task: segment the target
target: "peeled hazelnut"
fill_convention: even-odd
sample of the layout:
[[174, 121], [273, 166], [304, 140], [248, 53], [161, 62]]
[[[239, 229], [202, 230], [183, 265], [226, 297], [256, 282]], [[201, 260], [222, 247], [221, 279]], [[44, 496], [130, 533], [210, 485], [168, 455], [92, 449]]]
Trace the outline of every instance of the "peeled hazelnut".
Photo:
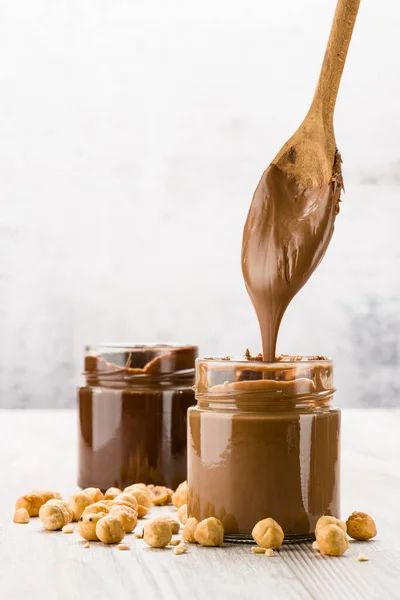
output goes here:
[[72, 514], [67, 505], [66, 502], [55, 499], [50, 500], [41, 507], [39, 512], [39, 516], [44, 526], [48, 530], [60, 530], [72, 520]]
[[104, 501], [99, 501], [101, 502], [94, 503], [85, 508], [81, 516], [84, 516], [88, 514], [94, 514], [99, 513], [108, 514], [109, 512], [109, 508], [108, 504]]
[[152, 520], [145, 523], [143, 530], [143, 538], [146, 543], [150, 546], [154, 548], [162, 548], [168, 545], [172, 537], [172, 533], [170, 525], [167, 521], [159, 520]]
[[133, 497], [136, 501], [138, 505], [142, 506], [149, 509], [153, 506], [153, 502], [147, 489], [143, 490], [144, 489], [134, 489], [130, 491], [122, 493], [122, 496], [126, 496], [125, 495]]
[[109, 488], [105, 493], [104, 498], [106, 500], [114, 500], [118, 495], [122, 494], [122, 490], [118, 489], [120, 488], [111, 487], [113, 488]]
[[44, 503], [52, 499], [61, 499], [61, 497], [59, 493], [48, 490], [38, 489], [34, 489], [36, 490], [32, 490], [32, 493], [40, 495], [42, 498]]
[[320, 530], [324, 527], [332, 524], [336, 525], [342, 529], [345, 534], [346, 532], [346, 523], [332, 516], [323, 516], [317, 521], [315, 529], [315, 535], [317, 536]]
[[199, 522], [196, 518], [192, 517], [191, 517], [189, 518], [188, 518], [182, 532], [182, 537], [184, 541], [191, 543], [196, 543], [195, 534], [196, 529], [199, 523]]
[[172, 534], [176, 534], [179, 533], [180, 528], [180, 524], [172, 517], [168, 515], [160, 515], [154, 518], [151, 520], [156, 521], [163, 521], [167, 522], [170, 526]]
[[80, 517], [78, 524], [79, 535], [86, 540], [91, 541], [98, 541], [98, 537], [96, 533], [96, 528], [97, 522], [105, 516], [105, 513], [89, 513]]
[[252, 530], [252, 536], [259, 546], [266, 549], [269, 548], [276, 549], [281, 546], [284, 538], [284, 534], [282, 529], [278, 523], [272, 518], [268, 518], [258, 522]]
[[82, 491], [89, 495], [92, 499], [93, 503], [100, 501], [104, 499], [104, 495], [99, 488], [90, 487], [92, 488], [87, 488]]
[[169, 489], [163, 486], [153, 486], [148, 488], [147, 490], [149, 493], [152, 501], [154, 505], [165, 505], [171, 503], [172, 496]]
[[128, 506], [120, 505], [115, 505], [111, 507], [109, 514], [116, 517], [121, 523], [126, 533], [131, 533], [135, 529], [138, 520], [136, 511]]
[[348, 540], [347, 536], [339, 526], [332, 524], [326, 526], [319, 530], [317, 541], [319, 550], [321, 554], [333, 556], [341, 556], [348, 548]]
[[121, 542], [125, 535], [125, 532], [120, 521], [114, 516], [110, 515], [107, 515], [99, 520], [96, 525], [96, 534], [100, 541], [106, 544], [117, 544]]
[[186, 524], [188, 517], [187, 504], [183, 504], [178, 510], [177, 513], [177, 517], [181, 524], [182, 523], [184, 525]]
[[180, 508], [182, 505], [187, 504], [187, 481], [183, 481], [178, 487], [174, 493], [172, 497], [172, 502], [176, 508]]
[[138, 507], [138, 503], [135, 497], [129, 493], [123, 493], [119, 494], [112, 502], [112, 506], [119, 503], [123, 503], [130, 506], [133, 509], [137, 511]]
[[376, 526], [374, 521], [372, 517], [365, 513], [361, 512], [353, 512], [348, 519], [346, 523], [347, 528], [347, 532], [350, 537], [356, 540], [361, 540], [363, 541], [368, 540], [376, 536], [377, 532]]
[[147, 490], [147, 485], [143, 483], [136, 483], [126, 487], [123, 492], [127, 492], [138, 489]]
[[16, 523], [25, 524], [29, 523], [30, 519], [30, 517], [28, 511], [24, 508], [20, 508], [15, 511], [13, 520], [15, 524]]
[[24, 508], [26, 509], [30, 517], [36, 517], [39, 515], [40, 507], [44, 505], [46, 501], [44, 497], [40, 493], [36, 492], [32, 492], [29, 494], [27, 494], [18, 498], [15, 505], [15, 509]]
[[93, 500], [90, 495], [85, 492], [79, 492], [71, 496], [68, 502], [68, 508], [72, 511], [73, 517], [73, 521], [78, 521], [87, 507], [93, 504]]
[[223, 543], [224, 533], [224, 528], [222, 522], [218, 519], [214, 517], [209, 517], [199, 523], [195, 531], [194, 536], [195, 540], [200, 544], [204, 546], [218, 546]]

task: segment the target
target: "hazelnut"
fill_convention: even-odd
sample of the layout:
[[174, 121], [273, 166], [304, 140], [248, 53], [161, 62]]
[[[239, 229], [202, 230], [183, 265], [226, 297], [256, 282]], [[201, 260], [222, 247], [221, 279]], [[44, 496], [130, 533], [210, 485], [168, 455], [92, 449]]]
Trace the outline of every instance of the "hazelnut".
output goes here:
[[332, 524], [336, 525], [342, 529], [345, 534], [346, 532], [346, 526], [345, 522], [338, 519], [332, 516], [323, 516], [316, 522], [315, 533], [316, 537], [317, 537], [320, 530], [324, 527]]
[[143, 538], [146, 543], [150, 546], [154, 548], [162, 548], [168, 545], [172, 537], [172, 533], [170, 525], [166, 520], [152, 520], [145, 523], [143, 530]]
[[192, 543], [196, 543], [196, 540], [194, 536], [197, 527], [199, 523], [199, 522], [196, 518], [192, 517], [188, 518], [182, 532], [182, 537], [184, 541]]
[[133, 509], [128, 506], [122, 505], [115, 505], [111, 507], [109, 514], [116, 517], [121, 523], [126, 533], [131, 533], [135, 528], [137, 524], [137, 512]]
[[26, 509], [30, 517], [37, 517], [39, 514], [40, 508], [44, 505], [46, 501], [44, 497], [38, 492], [32, 492], [29, 494], [27, 494], [18, 498], [15, 505], [15, 510], [22, 508]]
[[36, 490], [32, 490], [32, 493], [40, 495], [43, 499], [44, 503], [52, 499], [61, 499], [61, 497], [59, 493], [48, 490], [38, 489], [34, 489]]
[[78, 521], [87, 507], [93, 504], [93, 500], [90, 495], [85, 492], [78, 492], [70, 497], [68, 504], [68, 508], [72, 511], [73, 517], [73, 521]]
[[98, 537], [96, 533], [96, 528], [97, 522], [105, 516], [105, 513], [89, 513], [80, 517], [78, 524], [78, 529], [80, 536], [86, 540], [91, 541], [98, 541]]
[[28, 512], [26, 508], [20, 508], [15, 511], [13, 520], [15, 524], [16, 523], [25, 524], [29, 523], [30, 519], [29, 513]]
[[150, 509], [153, 505], [153, 503], [149, 493], [147, 490], [139, 489], [135, 489], [128, 492], [124, 492], [123, 496], [129, 496], [133, 497], [137, 504], [146, 508]]
[[104, 495], [99, 488], [90, 487], [92, 488], [87, 488], [82, 491], [89, 495], [92, 499], [93, 503], [100, 501], [104, 499]]
[[124, 503], [124, 504], [129, 506], [136, 511], [137, 511], [138, 507], [138, 503], [135, 497], [129, 493], [123, 493], [119, 494], [113, 501], [112, 499], [112, 505]]
[[138, 514], [138, 518], [144, 518], [148, 513], [150, 509], [139, 504], [137, 510]]
[[181, 543], [174, 548], [174, 554], [176, 555], [180, 555], [187, 552], [188, 548], [187, 544]]
[[154, 518], [151, 520], [156, 521], [163, 521], [167, 522], [170, 526], [172, 534], [176, 534], [179, 533], [180, 527], [179, 523], [172, 517], [169, 515], [160, 515]]
[[83, 512], [81, 516], [84, 516], [88, 514], [94, 514], [99, 513], [108, 514], [109, 512], [109, 508], [108, 503], [107, 505], [105, 501], [99, 501], [101, 502], [94, 503], [86, 507]]
[[258, 522], [252, 530], [252, 536], [259, 546], [266, 549], [269, 548], [276, 549], [281, 546], [284, 538], [284, 532], [278, 523], [273, 518], [268, 518]]
[[172, 495], [169, 489], [163, 486], [148, 486], [147, 490], [154, 505], [165, 505], [170, 503], [172, 499]]
[[67, 503], [61, 500], [52, 499], [40, 507], [39, 516], [46, 530], [56, 530], [61, 529], [72, 520], [72, 514], [67, 505]]
[[172, 503], [173, 503], [175, 507], [179, 509], [182, 505], [187, 504], [187, 481], [183, 481], [178, 487], [172, 496]]
[[117, 544], [121, 542], [125, 535], [125, 532], [120, 521], [114, 516], [110, 515], [106, 515], [99, 520], [96, 525], [96, 534], [100, 541], [106, 544]]
[[348, 548], [348, 538], [341, 528], [336, 525], [332, 524], [326, 526], [319, 530], [317, 541], [319, 550], [321, 554], [333, 556], [341, 556]]
[[123, 491], [118, 488], [117, 488], [114, 487], [110, 488], [105, 492], [104, 497], [105, 500], [114, 500], [117, 496], [121, 494], [122, 492]]
[[177, 517], [181, 524], [182, 523], [184, 525], [186, 524], [188, 517], [187, 504], [183, 504], [178, 510], [177, 513]]
[[147, 491], [147, 485], [143, 483], [136, 483], [129, 486], [127, 486], [124, 490], [124, 492], [130, 492], [130, 491], [139, 489]]
[[363, 541], [368, 540], [376, 536], [377, 532], [376, 526], [374, 521], [372, 517], [365, 513], [361, 512], [353, 512], [348, 519], [346, 523], [347, 528], [347, 532], [350, 537], [354, 539]]
[[223, 543], [224, 533], [224, 528], [222, 522], [218, 519], [214, 517], [209, 517], [199, 523], [194, 533], [194, 537], [196, 541], [200, 544], [204, 546], [218, 546]]

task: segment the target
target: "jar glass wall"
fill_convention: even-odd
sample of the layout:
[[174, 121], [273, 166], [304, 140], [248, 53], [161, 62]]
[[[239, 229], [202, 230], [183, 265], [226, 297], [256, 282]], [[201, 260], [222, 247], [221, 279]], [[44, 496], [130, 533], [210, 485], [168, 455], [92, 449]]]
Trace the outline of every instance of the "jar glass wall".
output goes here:
[[333, 392], [333, 364], [327, 360], [293, 360], [289, 358], [270, 364], [257, 361], [243, 360], [197, 359], [196, 364], [196, 390], [197, 406], [190, 408], [188, 415], [188, 514], [200, 520], [213, 515], [223, 521], [227, 539], [242, 541], [251, 540], [251, 531], [257, 522], [268, 517], [274, 518], [283, 528], [286, 542], [312, 538], [317, 520], [324, 514], [339, 517], [340, 488], [339, 473], [340, 452], [339, 448], [340, 410], [331, 407]]
[[78, 484], [82, 487], [98, 487], [103, 490], [113, 486], [123, 488], [135, 482], [175, 487], [186, 478], [186, 450], [187, 410], [194, 402], [194, 363], [197, 353], [197, 346], [177, 346], [103, 345], [87, 347], [85, 359], [85, 385], [78, 389], [79, 447]]

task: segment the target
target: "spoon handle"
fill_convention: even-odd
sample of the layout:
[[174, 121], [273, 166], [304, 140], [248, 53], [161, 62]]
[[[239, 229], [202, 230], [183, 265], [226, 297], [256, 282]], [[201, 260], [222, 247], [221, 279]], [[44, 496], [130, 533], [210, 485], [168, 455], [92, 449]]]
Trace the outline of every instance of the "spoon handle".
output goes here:
[[319, 78], [312, 104], [309, 112], [319, 113], [327, 125], [333, 127], [333, 115], [342, 74], [360, 3], [360, 0], [338, 0], [331, 30]]

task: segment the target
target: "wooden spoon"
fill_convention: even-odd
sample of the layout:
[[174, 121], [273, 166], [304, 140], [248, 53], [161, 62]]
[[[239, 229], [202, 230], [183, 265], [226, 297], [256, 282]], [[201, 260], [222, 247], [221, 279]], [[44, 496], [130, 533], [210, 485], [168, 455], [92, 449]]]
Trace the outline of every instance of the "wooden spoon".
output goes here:
[[297, 182], [308, 188], [319, 187], [326, 184], [331, 180], [336, 148], [333, 120], [334, 110], [341, 78], [360, 2], [360, 0], [338, 0], [337, 6], [319, 79], [313, 100], [308, 113], [299, 128], [285, 144], [272, 162], [288, 175], [294, 176]]

